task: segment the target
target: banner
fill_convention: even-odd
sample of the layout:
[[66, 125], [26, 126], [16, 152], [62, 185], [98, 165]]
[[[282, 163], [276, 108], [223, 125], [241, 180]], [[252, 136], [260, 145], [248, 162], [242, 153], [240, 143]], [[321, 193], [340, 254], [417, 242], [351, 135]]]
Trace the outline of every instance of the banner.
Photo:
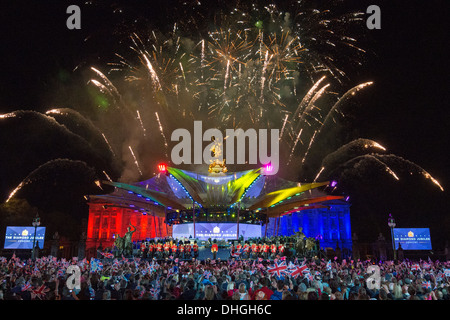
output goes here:
[[5, 238], [4, 249], [33, 249], [33, 240], [37, 242], [40, 249], [42, 249], [44, 245], [45, 235], [45, 227], [36, 227], [36, 236], [34, 239], [35, 228], [31, 226], [26, 227], [20, 226], [7, 226], [6, 231]]

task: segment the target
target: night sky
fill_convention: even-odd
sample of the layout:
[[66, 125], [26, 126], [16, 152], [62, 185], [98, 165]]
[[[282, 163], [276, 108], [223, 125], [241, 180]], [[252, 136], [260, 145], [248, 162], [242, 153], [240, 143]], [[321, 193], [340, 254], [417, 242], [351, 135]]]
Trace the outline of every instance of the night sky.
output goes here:
[[[388, 237], [387, 216], [389, 209], [397, 219], [399, 227], [431, 227], [431, 236], [439, 248], [449, 234], [448, 190], [450, 185], [448, 123], [450, 118], [448, 90], [449, 78], [447, 45], [449, 25], [448, 21], [449, 9], [448, 1], [389, 1], [383, 0], [365, 1], [342, 1], [352, 7], [362, 10], [372, 3], [381, 7], [381, 30], [368, 31], [362, 42], [368, 52], [364, 65], [352, 74], [353, 82], [374, 81], [375, 85], [359, 99], [361, 106], [354, 113], [355, 123], [353, 129], [362, 137], [378, 141], [392, 153], [419, 164], [438, 180], [446, 191], [442, 192], [428, 181], [416, 181], [400, 182], [397, 187], [382, 192], [383, 185], [372, 186], [364, 197], [358, 196], [352, 208], [352, 215], [365, 214], [370, 198], [382, 203], [378, 226], [369, 237], [373, 239], [380, 231]], [[85, 81], [81, 75], [72, 72], [76, 66], [86, 66], [111, 60], [121, 35], [108, 36], [123, 21], [119, 13], [113, 13], [113, 1], [93, 1], [98, 5], [94, 6], [80, 2], [82, 25], [81, 30], [70, 30], [66, 28], [66, 6], [79, 2], [57, 1], [29, 1], [16, 0], [3, 3], [0, 13], [1, 59], [0, 114], [22, 109], [44, 111], [60, 103], [65, 103], [71, 88], [84, 87]], [[126, 8], [142, 16], [156, 26], [164, 28], [165, 14], [173, 1], [116, 1], [120, 7], [126, 3]], [[80, 106], [89, 98], [74, 95], [73, 103]], [[353, 228], [358, 229], [358, 223], [367, 223], [371, 219], [353, 220]], [[361, 226], [362, 233], [369, 229]], [[127, 17], [133, 15], [127, 10]]]

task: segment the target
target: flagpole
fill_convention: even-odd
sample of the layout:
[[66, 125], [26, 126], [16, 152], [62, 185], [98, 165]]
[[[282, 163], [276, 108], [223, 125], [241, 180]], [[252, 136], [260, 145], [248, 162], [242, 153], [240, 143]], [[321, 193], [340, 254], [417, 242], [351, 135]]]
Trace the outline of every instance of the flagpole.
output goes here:
[[240, 202], [238, 203], [237, 218], [237, 240], [239, 240], [239, 228], [240, 212]]
[[156, 217], [154, 211], [153, 214], [153, 218], [154, 230], [156, 239], [158, 237], [157, 233], [156, 224]]
[[281, 216], [280, 214], [277, 219], [278, 219], [277, 227], [276, 236], [278, 236], [279, 232], [279, 227], [281, 220], [280, 222]]
[[193, 199], [193, 228], [194, 228], [193, 233], [193, 237], [195, 240], [196, 236], [196, 227], [195, 212], [195, 202]]
[[277, 217], [274, 217], [274, 225], [273, 236], [276, 236], [276, 230], [277, 224], [278, 222]]
[[264, 236], [266, 239], [267, 235], [267, 230], [269, 219], [269, 214], [268, 216], [269, 212], [269, 208], [267, 208], [266, 217], [265, 233]]

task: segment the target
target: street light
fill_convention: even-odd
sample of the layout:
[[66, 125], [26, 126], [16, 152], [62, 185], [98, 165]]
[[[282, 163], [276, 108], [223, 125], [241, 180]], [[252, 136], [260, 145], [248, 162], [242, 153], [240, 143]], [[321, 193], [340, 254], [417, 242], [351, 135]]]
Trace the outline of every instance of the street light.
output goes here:
[[32, 224], [35, 229], [34, 232], [33, 245], [32, 254], [32, 258], [34, 261], [35, 257], [35, 242], [36, 238], [37, 228], [40, 224], [40, 219], [38, 213], [37, 213], [35, 218], [33, 220]]
[[391, 215], [390, 213], [389, 215], [388, 221], [388, 225], [391, 229], [391, 233], [392, 243], [393, 250], [394, 260], [396, 260], [396, 256], [395, 241], [393, 231], [393, 227], [394, 229], [396, 225], [395, 220]]

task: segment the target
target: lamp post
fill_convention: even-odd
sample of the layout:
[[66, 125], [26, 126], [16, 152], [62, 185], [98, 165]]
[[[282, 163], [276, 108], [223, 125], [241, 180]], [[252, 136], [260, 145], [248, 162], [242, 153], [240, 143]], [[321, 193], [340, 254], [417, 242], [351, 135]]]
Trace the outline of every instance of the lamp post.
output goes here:
[[392, 214], [389, 214], [388, 223], [388, 225], [391, 229], [391, 234], [392, 242], [393, 252], [394, 260], [396, 260], [396, 256], [395, 241], [393, 231], [393, 227], [394, 229], [396, 225], [395, 220], [391, 215]]
[[33, 243], [32, 256], [32, 260], [36, 259], [35, 258], [35, 244], [36, 238], [37, 228], [40, 224], [40, 219], [38, 213], [37, 213], [35, 218], [33, 220], [32, 225], [35, 229], [34, 232]]

